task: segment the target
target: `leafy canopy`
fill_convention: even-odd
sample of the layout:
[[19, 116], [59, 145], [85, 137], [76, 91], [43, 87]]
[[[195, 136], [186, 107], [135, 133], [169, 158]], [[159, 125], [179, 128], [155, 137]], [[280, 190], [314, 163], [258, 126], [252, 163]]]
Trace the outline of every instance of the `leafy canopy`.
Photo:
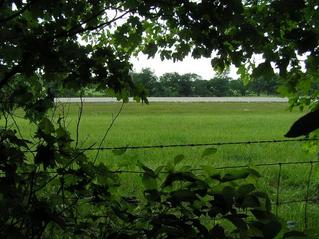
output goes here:
[[[13, 103], [26, 109], [41, 111], [51, 101], [59, 88], [66, 87], [78, 89], [91, 83], [96, 83], [100, 87], [109, 87], [121, 98], [126, 99], [127, 95], [122, 89], [134, 88], [129, 76], [131, 66], [128, 60], [131, 55], [141, 51], [151, 57], [158, 53], [163, 58], [178, 60], [189, 54], [196, 58], [203, 56], [212, 58], [212, 66], [217, 70], [222, 71], [232, 64], [238, 67], [242, 77], [246, 78], [249, 71], [254, 79], [263, 76], [272, 77], [275, 68], [283, 80], [281, 90], [285, 94], [296, 97], [295, 102], [307, 94], [312, 84], [318, 77], [318, 39], [318, 2], [313, 0], [301, 0], [289, 1], [279, 0], [267, 1], [263, 0], [191, 1], [184, 0], [176, 1], [140, 1], [136, 0], [122, 1], [67, 1], [7, 0], [1, 2], [0, 28], [1, 36], [0, 82], [1, 98], [10, 109]], [[264, 62], [256, 66], [251, 59], [256, 54], [262, 54]], [[143, 97], [143, 93], [137, 90], [133, 93]], [[12, 95], [17, 95], [18, 99], [12, 100]], [[317, 91], [310, 96], [317, 97]], [[300, 66], [305, 62], [305, 70]]]

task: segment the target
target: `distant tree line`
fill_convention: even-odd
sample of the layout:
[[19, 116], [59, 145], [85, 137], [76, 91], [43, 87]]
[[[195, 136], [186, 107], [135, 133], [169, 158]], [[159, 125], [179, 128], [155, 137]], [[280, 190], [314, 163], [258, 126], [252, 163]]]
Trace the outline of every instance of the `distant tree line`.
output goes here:
[[200, 76], [194, 73], [180, 74], [175, 72], [173, 73], [166, 73], [159, 77], [156, 76], [153, 71], [146, 67], [139, 72], [132, 73], [132, 77], [135, 84], [141, 87], [144, 87], [148, 96], [163, 97], [184, 97], [199, 96], [206, 97], [210, 96], [215, 97], [231, 96], [270, 95], [277, 95], [276, 90], [279, 82], [273, 77], [266, 79], [252, 79], [246, 84], [240, 79], [235, 80], [229, 77], [227, 73], [219, 75], [209, 80], [205, 80]]
[[[233, 80], [227, 73], [218, 75], [210, 80], [206, 80], [194, 73], [180, 74], [176, 72], [172, 73], [166, 73], [159, 77], [157, 77], [153, 71], [147, 67], [138, 72], [133, 72], [131, 76], [135, 84], [141, 91], [144, 90], [147, 96], [160, 97], [215, 97], [238, 96], [244, 96], [277, 95], [278, 80], [272, 77], [266, 79], [262, 78], [252, 79], [246, 83], [242, 79]], [[85, 88], [84, 87], [83, 96], [113, 96], [112, 92], [100, 88], [96, 91], [96, 87], [93, 85]], [[81, 92], [75, 92], [66, 88], [60, 96], [72, 97], [73, 96], [79, 96]]]

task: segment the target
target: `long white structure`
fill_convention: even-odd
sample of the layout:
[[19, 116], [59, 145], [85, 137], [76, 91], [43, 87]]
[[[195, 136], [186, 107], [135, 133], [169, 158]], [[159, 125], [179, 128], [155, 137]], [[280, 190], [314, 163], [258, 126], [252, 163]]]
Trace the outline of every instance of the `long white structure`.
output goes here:
[[[288, 98], [272, 97], [148, 97], [149, 102], [270, 102], [268, 103], [275, 102], [288, 102]], [[83, 97], [82, 100], [86, 103], [107, 103], [118, 102], [116, 98], [110, 97]], [[55, 102], [67, 103], [78, 103], [80, 102], [80, 98], [76, 97], [73, 97], [69, 98], [57, 98], [56, 97]], [[130, 102], [134, 102], [133, 98], [128, 99]]]

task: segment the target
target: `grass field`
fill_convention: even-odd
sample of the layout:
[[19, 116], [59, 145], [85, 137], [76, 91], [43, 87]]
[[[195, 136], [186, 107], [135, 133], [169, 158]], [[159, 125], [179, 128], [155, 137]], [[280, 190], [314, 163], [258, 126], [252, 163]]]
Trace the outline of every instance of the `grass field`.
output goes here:
[[[282, 139], [291, 125], [302, 113], [288, 111], [287, 103], [153, 103], [149, 105], [133, 103], [125, 105], [120, 115], [109, 132], [102, 146], [121, 146], [205, 143]], [[181, 164], [198, 168], [205, 167], [205, 165], [216, 167], [238, 165], [252, 165], [260, 163], [302, 161], [316, 160], [316, 154], [307, 153], [303, 143], [298, 142], [294, 143], [261, 144], [251, 145], [236, 145], [218, 146], [216, 154], [205, 158], [201, 157], [205, 147], [130, 150], [119, 156], [110, 151], [100, 151], [98, 160], [109, 165], [113, 170], [138, 170], [137, 163], [139, 160], [152, 168], [163, 165], [172, 160], [177, 154], [184, 154], [186, 158]], [[94, 143], [98, 146], [113, 117], [117, 114], [121, 104], [109, 103], [111, 104], [87, 103], [84, 107], [79, 132], [79, 147], [88, 147]], [[306, 194], [310, 165], [306, 164], [282, 166], [280, 188], [280, 201], [303, 200]], [[264, 176], [258, 182], [262, 190], [266, 190], [274, 201], [276, 201], [279, 165], [256, 168]], [[278, 213], [287, 221], [296, 221], [298, 229], [303, 228], [304, 204], [300, 203], [281, 205]], [[58, 105], [54, 115], [57, 119], [63, 112], [67, 119], [65, 123], [75, 138], [79, 104]], [[135, 193], [141, 187], [140, 175], [122, 174], [124, 184], [123, 188], [129, 193]], [[308, 224], [313, 226], [317, 225], [319, 210], [317, 206], [308, 205]], [[317, 197], [317, 185], [319, 174], [315, 164], [311, 178], [310, 197]], [[32, 138], [32, 131], [27, 122], [19, 121], [24, 136]], [[96, 152], [87, 152], [94, 157]]]

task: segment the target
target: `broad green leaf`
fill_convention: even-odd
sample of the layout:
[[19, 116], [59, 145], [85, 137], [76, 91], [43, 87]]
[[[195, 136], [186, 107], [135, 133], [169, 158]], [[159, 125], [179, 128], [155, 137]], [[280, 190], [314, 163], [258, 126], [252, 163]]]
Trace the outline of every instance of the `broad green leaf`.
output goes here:
[[255, 190], [255, 185], [251, 184], [244, 184], [246, 185], [241, 185], [237, 190], [237, 197], [243, 197], [250, 193], [251, 192]]
[[51, 134], [55, 131], [54, 126], [51, 121], [47, 118], [43, 118], [40, 122], [39, 124], [39, 128], [44, 132], [47, 134]]
[[151, 175], [146, 172], [143, 175], [142, 179], [142, 183], [143, 183], [145, 189], [148, 190], [156, 190], [158, 186], [157, 185], [157, 179], [156, 177], [152, 177], [155, 175]]
[[266, 61], [266, 62], [260, 64], [254, 69], [252, 73], [252, 77], [256, 79], [260, 77], [266, 78], [264, 79], [270, 78], [274, 76], [273, 68], [271, 67], [270, 62]]
[[158, 191], [154, 189], [152, 190], [145, 190], [144, 192], [144, 196], [148, 201], [152, 201], [159, 202], [161, 201], [161, 196], [159, 192], [160, 191]]
[[137, 166], [138, 166], [143, 169], [145, 174], [147, 174], [152, 177], [155, 178], [157, 177], [157, 174], [150, 168], [145, 165], [139, 161], [137, 162]]
[[236, 226], [238, 230], [242, 230], [246, 231], [248, 228], [248, 227], [244, 219], [238, 214], [234, 214], [232, 215], [228, 215], [223, 218], [226, 218], [227, 219]]
[[240, 76], [242, 81], [243, 81], [244, 85], [248, 85], [248, 84], [250, 80], [250, 76], [245, 66], [246, 65], [242, 65], [238, 68], [237, 72]]
[[126, 146], [125, 148], [117, 149], [112, 150], [112, 153], [115, 155], [119, 156], [124, 154], [125, 152], [126, 154], [127, 148]]
[[266, 239], [267, 238], [274, 238], [278, 235], [281, 230], [282, 227], [279, 221], [274, 219], [264, 225], [263, 229], [263, 233]]
[[189, 172], [172, 172], [174, 173], [169, 173], [165, 179], [162, 185], [162, 187], [164, 187], [171, 186], [174, 182], [178, 181], [185, 182], [193, 182], [197, 181], [197, 179], [195, 175], [193, 173]]
[[262, 230], [261, 230], [255, 226], [253, 225], [249, 225], [248, 230], [244, 233], [247, 237], [248, 238], [264, 238], [264, 234], [263, 234]]
[[177, 165], [178, 164], [185, 159], [185, 156], [182, 154], [178, 154], [180, 155], [175, 156], [174, 161], [174, 165]]
[[168, 200], [172, 202], [174, 204], [180, 204], [182, 202], [192, 202], [198, 199], [197, 194], [193, 192], [188, 190], [182, 189], [181, 190], [177, 190], [170, 193], [170, 198]]
[[213, 237], [211, 238], [221, 239], [225, 239], [227, 238], [225, 234], [225, 229], [221, 226], [218, 224], [214, 226], [209, 232], [209, 234]]
[[216, 153], [217, 151], [217, 149], [215, 148], [206, 148], [202, 154], [201, 157], [202, 158], [210, 156]]
[[161, 166], [157, 167], [154, 171], [155, 175], [157, 175], [157, 177], [164, 168], [166, 167], [164, 166]]
[[288, 238], [291, 239], [306, 238], [307, 238], [307, 235], [305, 233], [298, 231], [288, 231], [290, 232], [286, 232], [283, 237], [284, 239]]

